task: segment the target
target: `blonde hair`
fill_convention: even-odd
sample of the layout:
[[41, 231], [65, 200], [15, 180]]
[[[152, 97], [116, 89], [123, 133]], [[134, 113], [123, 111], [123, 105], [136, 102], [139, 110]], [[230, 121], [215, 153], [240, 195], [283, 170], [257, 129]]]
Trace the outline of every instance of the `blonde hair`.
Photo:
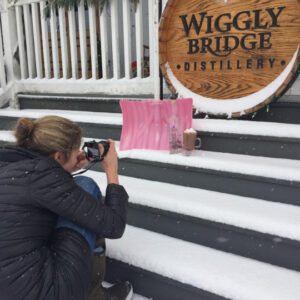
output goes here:
[[17, 122], [14, 134], [16, 138], [16, 145], [39, 153], [43, 155], [50, 155], [56, 152], [64, 154], [66, 159], [68, 159], [73, 151], [78, 150], [80, 146], [82, 137], [82, 130], [76, 123], [64, 118], [56, 116], [47, 116], [35, 120], [28, 118], [20, 118]]

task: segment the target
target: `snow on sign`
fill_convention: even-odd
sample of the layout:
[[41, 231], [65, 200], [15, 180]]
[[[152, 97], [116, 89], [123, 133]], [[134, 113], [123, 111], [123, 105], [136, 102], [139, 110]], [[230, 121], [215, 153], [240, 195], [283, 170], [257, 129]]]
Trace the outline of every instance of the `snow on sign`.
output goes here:
[[194, 101], [194, 106], [203, 112], [214, 114], [223, 114], [234, 117], [254, 112], [270, 102], [283, 91], [296, 73], [299, 66], [300, 20], [300, 0], [229, 0], [225, 1], [215, 0], [169, 0], [164, 11], [160, 26], [160, 64], [166, 80], [173, 91], [181, 97], [192, 97]]

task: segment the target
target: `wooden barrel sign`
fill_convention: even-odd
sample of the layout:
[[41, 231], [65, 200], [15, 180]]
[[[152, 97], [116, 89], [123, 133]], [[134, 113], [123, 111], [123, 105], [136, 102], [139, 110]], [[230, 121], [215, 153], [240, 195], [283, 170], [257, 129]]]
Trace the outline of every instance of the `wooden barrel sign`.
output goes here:
[[300, 57], [299, 53], [300, 33], [300, 0], [229, 0], [225, 1], [215, 0], [169, 0], [162, 16], [159, 35], [160, 41], [160, 65], [166, 80], [172, 91], [180, 97], [193, 97], [194, 105], [199, 111], [216, 115], [226, 115], [230, 117], [236, 117], [254, 112], [268, 104], [285, 90], [289, 83], [298, 72]]

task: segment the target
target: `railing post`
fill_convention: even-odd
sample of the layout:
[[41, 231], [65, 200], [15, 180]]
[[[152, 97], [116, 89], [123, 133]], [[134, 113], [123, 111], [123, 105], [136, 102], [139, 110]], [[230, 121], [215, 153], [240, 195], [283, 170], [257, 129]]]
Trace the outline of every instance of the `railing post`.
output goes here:
[[2, 27], [2, 32], [4, 55], [4, 62], [6, 67], [5, 69], [6, 73], [8, 90], [7, 91], [7, 98], [10, 99], [10, 106], [17, 108], [16, 96], [14, 83], [17, 76], [18, 78], [20, 74], [20, 67], [16, 62], [14, 65], [14, 55], [17, 49], [18, 44], [17, 39], [16, 17], [15, 10], [12, 6], [9, 9], [8, 0], [3, 0], [0, 8]]
[[[11, 7], [9, 9], [7, 0], [3, 0], [3, 9], [1, 13], [2, 29], [3, 37], [4, 55], [6, 68], [7, 78], [7, 82], [9, 83], [14, 81], [15, 77], [13, 58], [14, 54], [17, 49], [17, 35], [16, 20], [15, 9]], [[17, 72], [19, 71], [15, 70]]]
[[0, 27], [0, 88], [4, 90], [6, 86], [6, 77], [4, 61], [3, 45], [2, 40], [2, 34], [1, 25]]
[[160, 64], [159, 59], [159, 0], [152, 0], [154, 1], [153, 10], [153, 33], [154, 31], [153, 38], [153, 61], [152, 63], [154, 67], [153, 68], [154, 92], [154, 98], [159, 100], [160, 96], [160, 81], [159, 68]]

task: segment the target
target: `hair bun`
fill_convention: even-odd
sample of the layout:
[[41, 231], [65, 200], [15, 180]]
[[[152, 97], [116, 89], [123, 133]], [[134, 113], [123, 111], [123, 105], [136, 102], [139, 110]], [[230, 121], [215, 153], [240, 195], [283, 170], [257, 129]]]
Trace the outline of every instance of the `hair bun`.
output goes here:
[[34, 120], [33, 120], [29, 118], [19, 118], [15, 127], [15, 132], [14, 134], [17, 140], [16, 144], [19, 146], [26, 146], [27, 143], [31, 136], [33, 132], [34, 126]]

